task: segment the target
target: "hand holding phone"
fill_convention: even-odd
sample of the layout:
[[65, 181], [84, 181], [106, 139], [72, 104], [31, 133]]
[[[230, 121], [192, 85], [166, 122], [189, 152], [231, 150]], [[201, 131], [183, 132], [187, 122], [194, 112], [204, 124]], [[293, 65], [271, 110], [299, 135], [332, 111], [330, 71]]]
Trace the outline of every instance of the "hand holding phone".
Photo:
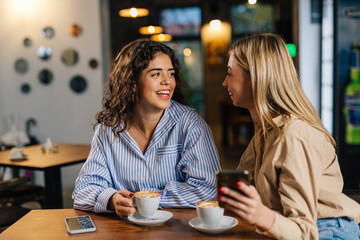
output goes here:
[[[240, 181], [245, 183], [249, 185], [250, 183], [250, 179], [249, 172], [246, 170], [242, 171], [234, 170], [225, 170], [217, 173], [216, 178], [217, 176], [217, 186], [218, 194], [222, 195], [219, 190], [222, 187], [227, 187], [240, 193], [243, 194], [238, 188], [236, 184]], [[219, 202], [219, 205], [222, 206], [221, 202]], [[227, 196], [225, 196], [229, 198], [231, 197]]]
[[87, 216], [81, 216], [65, 218], [65, 223], [68, 233], [73, 234], [89, 232], [95, 231], [96, 229], [95, 225], [89, 215], [85, 215]]

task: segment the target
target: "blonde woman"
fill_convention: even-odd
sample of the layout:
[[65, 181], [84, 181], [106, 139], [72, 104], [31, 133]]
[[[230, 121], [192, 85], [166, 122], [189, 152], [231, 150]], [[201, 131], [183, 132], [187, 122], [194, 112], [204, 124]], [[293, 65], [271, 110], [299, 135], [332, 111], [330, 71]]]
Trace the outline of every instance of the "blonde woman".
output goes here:
[[336, 153], [334, 148], [335, 142], [331, 135], [325, 130], [318, 115], [302, 90], [299, 81], [294, 65], [284, 42], [280, 37], [274, 34], [257, 34], [243, 38], [232, 46], [227, 69], [227, 76], [223, 84], [228, 91], [233, 104], [238, 107], [248, 108], [255, 124], [255, 134], [240, 160], [238, 170], [249, 170], [255, 186], [238, 182], [237, 186], [243, 194], [225, 187], [220, 188], [218, 198], [225, 206], [247, 222], [255, 225], [258, 232], [279, 239], [359, 239], [360, 205], [342, 193], [343, 181]]

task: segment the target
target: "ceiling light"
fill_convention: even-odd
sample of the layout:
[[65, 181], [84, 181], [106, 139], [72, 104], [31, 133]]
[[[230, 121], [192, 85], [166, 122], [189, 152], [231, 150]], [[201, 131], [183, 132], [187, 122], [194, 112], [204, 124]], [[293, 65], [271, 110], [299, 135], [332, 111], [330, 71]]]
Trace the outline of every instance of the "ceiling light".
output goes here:
[[163, 28], [160, 26], [155, 26], [149, 25], [151, 26], [145, 26], [140, 28], [139, 31], [141, 34], [146, 35], [158, 34], [163, 32]]
[[192, 52], [190, 48], [186, 48], [183, 50], [183, 54], [186, 56], [190, 56]]
[[221, 21], [217, 19], [210, 21], [210, 28], [214, 30], [220, 30], [221, 28]]
[[172, 36], [169, 34], [158, 34], [156, 35], [152, 35], [151, 38], [153, 41], [164, 42], [168, 42], [172, 40]]
[[147, 16], [149, 14], [149, 10], [144, 8], [136, 8], [132, 7], [134, 8], [123, 9], [119, 11], [119, 15], [122, 17], [133, 17], [131, 18], [142, 17]]

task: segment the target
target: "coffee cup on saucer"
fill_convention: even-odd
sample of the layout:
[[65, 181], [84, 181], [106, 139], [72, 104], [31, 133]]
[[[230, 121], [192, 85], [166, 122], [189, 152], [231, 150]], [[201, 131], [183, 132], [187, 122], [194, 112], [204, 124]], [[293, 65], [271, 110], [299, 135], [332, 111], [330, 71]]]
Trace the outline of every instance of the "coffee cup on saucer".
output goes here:
[[198, 216], [203, 226], [209, 228], [216, 228], [220, 226], [220, 223], [222, 218], [224, 214], [224, 208], [219, 207], [219, 205], [218, 201], [203, 201], [198, 203], [197, 202], [196, 208]]
[[149, 218], [153, 216], [157, 210], [160, 202], [161, 194], [157, 192], [153, 191], [139, 191], [134, 194], [136, 206], [141, 216], [146, 217], [144, 218]]

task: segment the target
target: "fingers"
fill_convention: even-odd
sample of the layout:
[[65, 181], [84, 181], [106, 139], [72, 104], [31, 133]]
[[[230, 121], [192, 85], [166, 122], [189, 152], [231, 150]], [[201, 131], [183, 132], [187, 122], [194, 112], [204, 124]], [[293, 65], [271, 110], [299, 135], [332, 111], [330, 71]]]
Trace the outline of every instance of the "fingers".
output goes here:
[[[251, 198], [250, 198], [239, 192], [226, 187], [222, 187], [221, 189], [220, 187], [220, 192], [222, 195], [226, 195], [232, 198], [237, 200], [238, 201], [246, 204], [250, 204], [251, 200], [252, 202]], [[222, 202], [222, 199], [221, 200]]]
[[235, 211], [239, 210], [246, 213], [248, 212], [249, 208], [247, 204], [233, 199], [228, 197], [222, 196], [220, 196], [219, 200], [223, 202], [226, 206], [227, 208], [233, 211]]
[[117, 215], [121, 217], [134, 215], [135, 211], [136, 211], [134, 207], [132, 207], [133, 203], [133, 199], [128, 197], [132, 196], [134, 195], [130, 192], [126, 190], [120, 190], [120, 191], [113, 195], [113, 197], [114, 207]]
[[[123, 190], [120, 191], [114, 195], [115, 199], [115, 203], [114, 204], [116, 208], [116, 206], [120, 206], [131, 207], [133, 204], [133, 199], [131, 198], [126, 197], [128, 196], [122, 196], [124, 195], [120, 192]], [[130, 195], [129, 193], [125, 193], [125, 195]]]
[[237, 181], [237, 186], [240, 191], [241, 191], [246, 195], [251, 198], [256, 198], [257, 194], [255, 193], [257, 193], [255, 187], [252, 185], [248, 185], [245, 183], [239, 181], [238, 183]]
[[136, 211], [136, 209], [132, 207], [129, 207], [119, 206], [117, 207], [116, 208], [116, 214], [121, 217], [132, 216]]
[[124, 197], [129, 198], [131, 198], [135, 195], [133, 193], [125, 189], [123, 189], [118, 192], [118, 193]]

